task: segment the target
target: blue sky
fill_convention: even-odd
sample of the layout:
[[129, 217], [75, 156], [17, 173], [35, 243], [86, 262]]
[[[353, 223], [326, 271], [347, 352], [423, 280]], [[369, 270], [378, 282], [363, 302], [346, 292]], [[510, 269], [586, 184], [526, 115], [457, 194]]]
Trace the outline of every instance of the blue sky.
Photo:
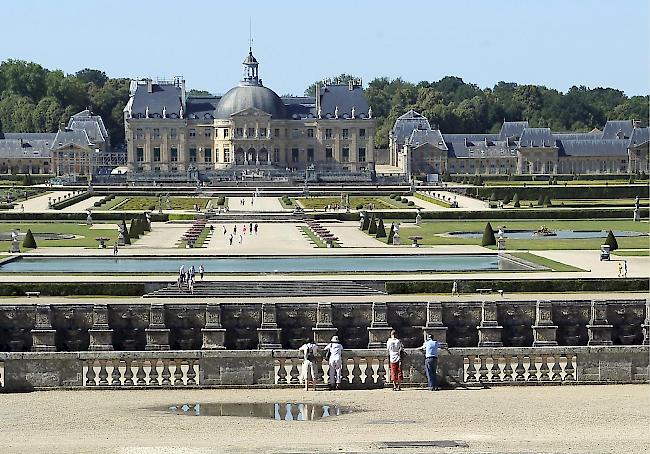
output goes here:
[[38, 62], [48, 68], [74, 72], [85, 67], [104, 70], [110, 77], [169, 77], [182, 74], [190, 87], [223, 94], [241, 79], [241, 63], [247, 52], [250, 16], [253, 26], [253, 50], [260, 63], [260, 74], [265, 84], [280, 94], [301, 94], [312, 81], [345, 72], [363, 77], [365, 83], [378, 76], [399, 77], [409, 81], [436, 80], [452, 74], [485, 88], [501, 80], [544, 85], [564, 91], [574, 85], [615, 87], [631, 95], [648, 94], [650, 74], [650, 9], [648, 0], [520, 0], [388, 1], [384, 0], [262, 1], [149, 1], [5, 0], [0, 35], [0, 60], [15, 58]]

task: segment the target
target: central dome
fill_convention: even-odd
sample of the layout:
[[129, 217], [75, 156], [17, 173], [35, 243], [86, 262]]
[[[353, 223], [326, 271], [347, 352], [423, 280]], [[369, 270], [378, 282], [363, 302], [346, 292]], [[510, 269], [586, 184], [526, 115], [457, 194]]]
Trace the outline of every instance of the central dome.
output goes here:
[[280, 97], [272, 90], [261, 85], [253, 85], [243, 84], [233, 88], [223, 95], [219, 102], [215, 111], [215, 117], [221, 119], [227, 119], [233, 114], [249, 108], [255, 108], [270, 114], [274, 119], [287, 118], [286, 108]]

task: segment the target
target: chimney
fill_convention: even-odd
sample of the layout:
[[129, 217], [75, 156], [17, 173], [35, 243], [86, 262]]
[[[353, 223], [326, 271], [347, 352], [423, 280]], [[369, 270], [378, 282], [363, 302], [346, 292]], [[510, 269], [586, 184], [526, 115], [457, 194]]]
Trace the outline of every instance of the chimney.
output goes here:
[[618, 139], [623, 139], [624, 137], [622, 130], [619, 129], [617, 133], [617, 135], [616, 133]]
[[349, 80], [348, 83], [348, 87], [349, 91], [352, 91], [354, 87], [354, 83], [353, 80]]
[[641, 122], [642, 121], [633, 119], [632, 121], [633, 125], [633, 128], [641, 128]]
[[153, 84], [151, 80], [148, 80], [147, 83], [147, 91], [148, 93], [152, 93], [153, 91]]
[[464, 144], [466, 148], [468, 146], [468, 142], [466, 136], [464, 139]]

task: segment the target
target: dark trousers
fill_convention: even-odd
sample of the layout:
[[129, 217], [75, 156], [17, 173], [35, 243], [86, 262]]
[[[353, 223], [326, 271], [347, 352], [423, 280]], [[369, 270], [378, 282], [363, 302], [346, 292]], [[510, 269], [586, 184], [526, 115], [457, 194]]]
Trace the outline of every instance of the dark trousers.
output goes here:
[[437, 363], [438, 357], [429, 357], [425, 359], [425, 371], [428, 383], [429, 389], [433, 389], [437, 388], [437, 379], [436, 375], [437, 371]]

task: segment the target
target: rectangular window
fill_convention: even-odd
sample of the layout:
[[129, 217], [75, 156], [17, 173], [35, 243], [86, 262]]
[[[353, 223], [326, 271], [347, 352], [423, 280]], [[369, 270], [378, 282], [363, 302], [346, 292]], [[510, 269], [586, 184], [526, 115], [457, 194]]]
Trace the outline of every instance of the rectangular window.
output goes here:
[[176, 139], [177, 137], [177, 129], [175, 128], [170, 128], [170, 138], [172, 139]]
[[341, 162], [349, 162], [349, 149], [348, 147], [344, 147], [343, 149], [342, 147], [341, 158]]
[[314, 162], [314, 149], [312, 148], [308, 148], [307, 151], [307, 161], [310, 162]]
[[333, 149], [330, 147], [326, 147], [325, 152], [325, 158], [327, 162], [331, 162], [333, 159]]
[[224, 139], [228, 138], [229, 136], [229, 129], [223, 129], [223, 135]]
[[293, 129], [292, 130], [292, 138], [296, 138], [300, 137], [300, 130], [296, 128], [295, 128]]
[[313, 128], [309, 128], [308, 130], [307, 128], [307, 137], [312, 138], [314, 137], [314, 132]]
[[153, 161], [156, 162], [160, 162], [161, 160], [161, 151], [160, 147], [154, 147], [153, 150]]
[[235, 136], [238, 138], [239, 138], [243, 137], [244, 131], [243, 133], [243, 128], [236, 128]]
[[292, 148], [291, 153], [291, 161], [294, 162], [298, 162], [299, 160], [299, 149], [297, 148]]
[[211, 148], [204, 148], [204, 162], [208, 163], [212, 162], [212, 152]]
[[136, 161], [139, 162], [143, 162], [144, 160], [144, 148], [142, 147], [138, 147], [136, 150]]
[[[215, 148], [215, 152], [214, 154], [215, 158], [215, 162], [220, 162], [219, 149], [217, 148]], [[215, 133], [216, 135], [216, 132]]]
[[328, 128], [326, 129], [325, 130], [325, 139], [331, 139], [332, 137], [332, 129]]
[[143, 139], [144, 137], [144, 132], [142, 128], [137, 128], [136, 133], [136, 139]]
[[156, 172], [160, 172], [160, 168], [161, 170], [160, 166], [155, 166], [153, 170]]
[[358, 162], [366, 162], [366, 148], [364, 147], [360, 147], [358, 150]]
[[280, 149], [278, 148], [274, 148], [273, 155], [273, 159], [275, 162], [279, 162], [280, 160]]
[[211, 129], [207, 128], [204, 128], [204, 137], [209, 138], [212, 136]]
[[247, 136], [250, 137], [254, 137], [255, 135], [255, 128], [248, 128], [247, 131]]
[[280, 137], [280, 130], [279, 128], [275, 128], [274, 131], [274, 137]]
[[366, 136], [366, 132], [365, 128], [360, 128], [359, 131], [359, 137], [361, 138], [365, 138]]
[[225, 163], [229, 163], [230, 161], [230, 152], [229, 148], [224, 148], [224, 161]]
[[266, 128], [260, 128], [259, 132], [260, 136], [260, 137], [265, 138], [267, 136], [267, 132]]
[[153, 131], [153, 138], [158, 139], [160, 138], [160, 129], [158, 128], [154, 128]]
[[173, 162], [177, 162], [178, 160], [178, 149], [175, 147], [171, 147], [170, 152], [170, 161]]
[[342, 138], [344, 139], [348, 139], [349, 137], [349, 130], [345, 128], [343, 129], [342, 130]]
[[189, 137], [196, 137], [196, 130], [192, 128], [193, 129], [189, 129]]
[[189, 161], [192, 162], [196, 162], [197, 160], [197, 149], [195, 148], [190, 148], [189, 151]]
[[179, 169], [175, 166], [172, 166], [170, 170], [173, 172], [175, 172]]

